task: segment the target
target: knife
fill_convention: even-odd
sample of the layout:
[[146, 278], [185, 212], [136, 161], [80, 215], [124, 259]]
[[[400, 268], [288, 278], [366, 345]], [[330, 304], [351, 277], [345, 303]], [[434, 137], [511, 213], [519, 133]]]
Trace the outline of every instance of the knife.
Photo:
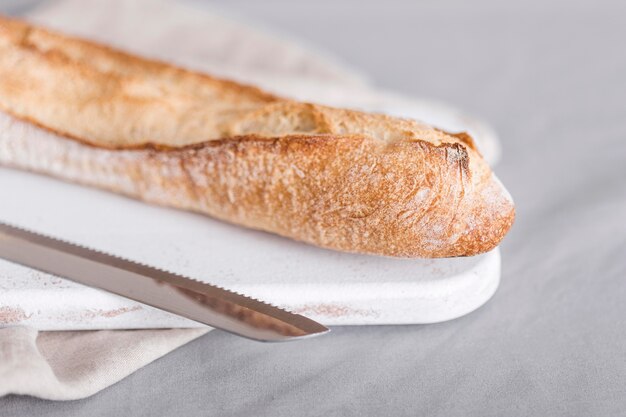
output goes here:
[[64, 241], [0, 222], [0, 258], [86, 285], [104, 290], [190, 319], [250, 339], [269, 342], [297, 340], [326, 333], [330, 330], [318, 323], [303, 316], [295, 314], [266, 303], [217, 286]]

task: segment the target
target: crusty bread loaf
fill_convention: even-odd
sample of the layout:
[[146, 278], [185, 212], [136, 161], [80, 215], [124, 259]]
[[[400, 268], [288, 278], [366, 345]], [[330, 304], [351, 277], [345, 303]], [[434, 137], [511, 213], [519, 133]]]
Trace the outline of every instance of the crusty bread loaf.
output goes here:
[[58, 34], [17, 21], [0, 17], [0, 164], [26, 169], [140, 198], [149, 202], [201, 212], [223, 220], [337, 250], [402, 257], [441, 257], [474, 255], [494, 248], [508, 231], [514, 219], [514, 207], [510, 197], [480, 155], [469, 136], [449, 134], [414, 121], [287, 100], [250, 87], [133, 56], [96, 44]]

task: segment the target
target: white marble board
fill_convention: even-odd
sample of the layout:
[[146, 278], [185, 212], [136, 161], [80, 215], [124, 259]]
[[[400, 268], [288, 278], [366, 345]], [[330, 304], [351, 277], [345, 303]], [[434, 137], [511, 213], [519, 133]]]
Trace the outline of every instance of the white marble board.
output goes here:
[[[7, 168], [0, 168], [0, 219], [98, 249], [211, 282], [286, 307], [328, 325], [430, 323], [452, 319], [471, 312], [489, 299], [499, 284], [500, 260], [498, 250], [477, 257], [436, 260], [404, 260], [348, 254], [321, 249], [266, 233], [248, 230], [195, 214], [154, 206], [113, 194]], [[196, 323], [120, 297], [0, 260], [0, 325], [28, 325], [44, 330], [193, 327]]]

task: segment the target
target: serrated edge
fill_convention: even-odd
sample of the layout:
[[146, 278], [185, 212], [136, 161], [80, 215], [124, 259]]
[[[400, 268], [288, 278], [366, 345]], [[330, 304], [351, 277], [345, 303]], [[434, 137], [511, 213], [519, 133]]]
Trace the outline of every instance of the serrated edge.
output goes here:
[[[241, 298], [244, 304], [238, 303], [232, 300], [227, 300], [246, 308], [253, 310], [260, 314], [269, 315], [277, 319], [285, 321], [288, 324], [300, 328], [302, 327], [289, 321], [300, 321], [304, 319], [312, 324], [316, 324], [324, 328], [324, 326], [308, 318], [287, 309], [224, 287], [203, 281], [162, 268], [149, 265], [145, 263], [133, 260], [85, 245], [76, 243], [60, 238], [37, 232], [25, 227], [15, 225], [0, 221], [0, 232], [4, 232], [15, 235], [15, 231], [32, 237], [36, 239], [36, 243], [41, 243], [41, 239], [51, 241], [68, 247], [74, 249], [97, 255], [127, 264], [177, 278], [183, 282], [188, 281]], [[260, 311], [253, 306], [247, 305], [250, 301], [276, 310], [280, 313], [289, 315], [290, 320]], [[90, 261], [105, 263], [109, 266], [125, 270], [129, 272], [136, 272], [117, 265], [113, 265], [108, 262], [88, 257]], [[170, 284], [185, 288], [198, 293], [198, 290], [169, 282]], [[141, 274], [153, 279], [164, 280], [161, 278], [153, 277], [146, 274]], [[82, 253], [72, 253], [77, 256], [84, 257]], [[24, 236], [18, 234], [17, 238], [23, 238]]]

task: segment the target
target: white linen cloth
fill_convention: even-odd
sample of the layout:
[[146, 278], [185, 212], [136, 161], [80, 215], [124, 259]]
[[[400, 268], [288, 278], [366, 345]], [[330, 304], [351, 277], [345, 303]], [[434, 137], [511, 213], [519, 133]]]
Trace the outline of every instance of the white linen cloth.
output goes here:
[[0, 395], [5, 395], [9, 393], [30, 395], [46, 399], [61, 400], [69, 400], [87, 397], [122, 379], [141, 367], [155, 360], [176, 348], [206, 333], [209, 329], [140, 330], [41, 332], [31, 328], [17, 327], [0, 329]]
[[[488, 127], [463, 117], [451, 109], [439, 104], [411, 101], [393, 95], [377, 93], [369, 87], [364, 76], [334, 62], [329, 58], [279, 38], [251, 28], [248, 24], [236, 23], [206, 9], [183, 3], [163, 0], [92, 0], [88, 2], [77, 0], [58, 0], [46, 4], [29, 15], [28, 19], [66, 32], [87, 37], [145, 55], [216, 74], [259, 84], [271, 90], [300, 98], [383, 110], [412, 107], [411, 113], [423, 113], [426, 119], [448, 125], [443, 127], [473, 129], [484, 154], [493, 161], [497, 158], [497, 143]], [[28, 327], [0, 328], [0, 396], [13, 393], [55, 400], [69, 400], [87, 397], [115, 383], [138, 369], [184, 344], [206, 333], [209, 329], [197, 329], [40, 332]], [[457, 121], [462, 119], [467, 125], [462, 127]], [[2, 310], [0, 301], [0, 314], [11, 314]]]

